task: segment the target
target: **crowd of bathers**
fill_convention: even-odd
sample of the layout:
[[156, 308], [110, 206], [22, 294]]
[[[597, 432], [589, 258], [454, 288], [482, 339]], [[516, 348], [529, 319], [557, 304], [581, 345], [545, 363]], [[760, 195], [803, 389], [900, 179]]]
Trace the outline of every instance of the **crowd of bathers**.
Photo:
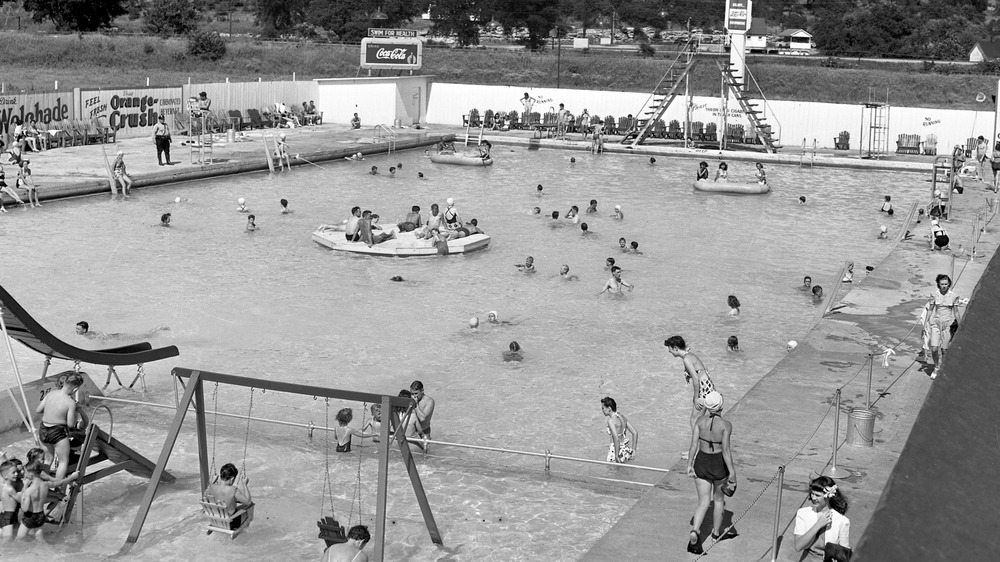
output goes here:
[[[13, 142], [9, 148], [5, 148], [2, 140], [0, 140], [0, 154], [6, 154], [8, 158], [7, 163], [16, 167], [17, 172], [13, 188], [6, 183], [6, 171], [0, 161], [0, 191], [11, 198], [15, 202], [25, 208], [30, 207], [41, 206], [38, 199], [37, 188], [32, 177], [29, 160], [24, 157], [25, 152], [36, 152], [44, 147], [44, 142], [40, 137], [41, 133], [35, 126], [33, 122], [22, 123], [19, 117], [15, 116], [11, 118]], [[0, 212], [8, 212], [3, 204], [2, 194], [0, 197]], [[27, 203], [21, 198], [17, 190], [23, 190]]]
[[347, 242], [362, 242], [370, 247], [396, 238], [397, 233], [412, 233], [417, 240], [429, 240], [435, 243], [460, 239], [475, 234], [484, 234], [478, 225], [478, 220], [474, 218], [468, 222], [463, 222], [460, 217], [453, 198], [448, 198], [443, 213], [437, 203], [431, 204], [429, 215], [423, 215], [419, 205], [414, 205], [402, 220], [385, 228], [379, 224], [380, 216], [369, 210], [363, 210], [358, 205], [351, 208], [351, 216], [339, 225], [320, 225], [319, 231], [343, 231]]

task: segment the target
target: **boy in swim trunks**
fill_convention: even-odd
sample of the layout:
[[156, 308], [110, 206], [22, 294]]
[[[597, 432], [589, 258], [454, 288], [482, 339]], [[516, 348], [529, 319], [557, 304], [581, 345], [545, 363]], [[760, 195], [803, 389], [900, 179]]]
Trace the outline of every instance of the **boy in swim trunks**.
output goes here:
[[20, 502], [23, 508], [23, 513], [21, 521], [21, 526], [18, 530], [16, 539], [21, 539], [29, 535], [34, 536], [41, 532], [41, 528], [45, 523], [45, 514], [44, 507], [48, 497], [49, 486], [41, 479], [42, 463], [36, 461], [28, 463], [25, 468], [27, 477], [25, 487], [22, 491]]
[[5, 460], [0, 466], [0, 476], [3, 480], [0, 484], [0, 507], [2, 511], [0, 515], [0, 537], [6, 539], [14, 536], [15, 526], [18, 522], [18, 516], [20, 509], [20, 502], [21, 494], [17, 492], [14, 484], [17, 478], [16, 464], [11, 460]]
[[[206, 500], [220, 502], [226, 505], [226, 513], [231, 516], [239, 510], [252, 505], [252, 498], [248, 487], [249, 479], [244, 476], [237, 483], [238, 469], [231, 463], [227, 463], [220, 468], [218, 480], [207, 488], [203, 495]], [[230, 522], [230, 530], [238, 529], [246, 522], [247, 512]]]
[[692, 430], [697, 419], [704, 410], [704, 399], [711, 392], [716, 390], [714, 385], [705, 366], [698, 356], [686, 350], [686, 344], [682, 337], [675, 335], [665, 340], [664, 344], [672, 356], [682, 358], [686, 379], [692, 384], [693, 396], [693, 408], [691, 413], [690, 422]]
[[76, 427], [77, 416], [76, 409], [75, 393], [83, 383], [83, 379], [80, 374], [74, 372], [68, 376], [60, 390], [49, 392], [41, 401], [35, 412], [42, 414], [42, 422], [38, 430], [40, 439], [49, 455], [54, 455], [58, 461], [56, 472], [56, 480], [61, 480], [66, 477], [69, 464], [70, 445], [69, 436], [69, 428]]

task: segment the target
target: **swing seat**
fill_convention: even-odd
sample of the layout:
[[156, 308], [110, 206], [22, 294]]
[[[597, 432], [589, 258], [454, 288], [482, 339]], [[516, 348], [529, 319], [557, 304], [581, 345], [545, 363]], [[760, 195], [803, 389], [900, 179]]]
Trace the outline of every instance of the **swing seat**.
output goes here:
[[348, 540], [344, 527], [332, 516], [327, 516], [318, 521], [317, 525], [320, 530], [318, 538], [323, 539], [328, 547], [340, 543], [346, 543]]
[[[247, 528], [253, 519], [255, 503], [251, 503], [243, 506], [231, 515], [227, 514], [227, 506], [222, 502], [210, 496], [206, 496], [200, 503], [209, 521], [207, 527], [208, 533], [217, 532], [228, 535], [230, 539], [234, 539]], [[238, 527], [232, 528], [232, 523], [245, 515], [246, 517]]]

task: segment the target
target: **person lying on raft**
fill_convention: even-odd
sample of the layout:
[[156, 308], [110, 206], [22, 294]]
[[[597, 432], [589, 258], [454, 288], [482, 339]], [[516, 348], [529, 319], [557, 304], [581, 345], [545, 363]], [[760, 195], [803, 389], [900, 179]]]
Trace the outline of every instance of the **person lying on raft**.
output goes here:
[[436, 145], [437, 150], [438, 154], [456, 154], [456, 149], [453, 141], [442, 141]]
[[395, 232], [387, 233], [372, 234], [372, 229], [371, 218], [372, 214], [370, 210], [365, 210], [362, 214], [361, 219], [358, 223], [358, 231], [360, 235], [360, 240], [366, 244], [369, 248], [373, 246], [395, 238]]
[[473, 234], [485, 234], [478, 226], [478, 220], [474, 218], [469, 222], [464, 225], [465, 229], [467, 229], [470, 235]]

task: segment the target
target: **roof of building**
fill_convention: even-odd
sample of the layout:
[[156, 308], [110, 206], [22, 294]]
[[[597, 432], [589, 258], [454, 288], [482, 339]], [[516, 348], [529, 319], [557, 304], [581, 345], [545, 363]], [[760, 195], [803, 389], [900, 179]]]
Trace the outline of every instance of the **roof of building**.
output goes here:
[[979, 41], [974, 45], [973, 50], [977, 47], [981, 50], [985, 59], [995, 59], [1000, 58], [1000, 42]]
[[810, 33], [805, 30], [801, 29], [790, 29], [792, 28], [781, 31], [778, 35], [781, 37], [807, 37], [811, 38], [813, 37]]
[[750, 27], [747, 31], [747, 35], [755, 35], [760, 36], [767, 35], [767, 29], [766, 22], [765, 18], [752, 18]]

